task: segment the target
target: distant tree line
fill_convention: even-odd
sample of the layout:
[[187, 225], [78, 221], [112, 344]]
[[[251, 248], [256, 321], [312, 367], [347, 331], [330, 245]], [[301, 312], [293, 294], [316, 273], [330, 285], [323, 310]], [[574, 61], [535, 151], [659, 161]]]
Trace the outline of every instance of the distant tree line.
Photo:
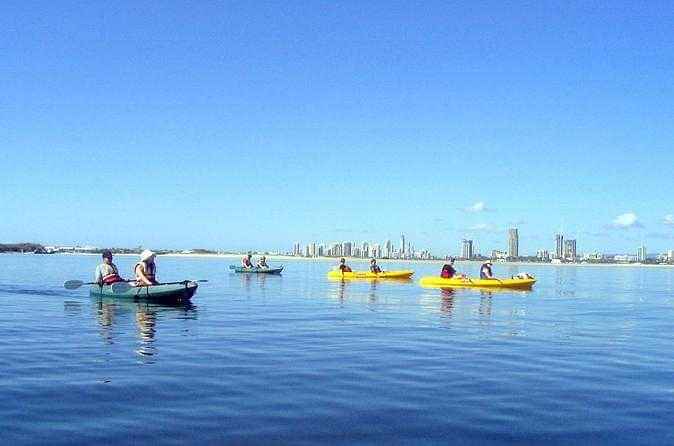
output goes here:
[[14, 243], [12, 244], [0, 244], [0, 253], [11, 252], [27, 252], [44, 251], [44, 247], [42, 245], [34, 243]]

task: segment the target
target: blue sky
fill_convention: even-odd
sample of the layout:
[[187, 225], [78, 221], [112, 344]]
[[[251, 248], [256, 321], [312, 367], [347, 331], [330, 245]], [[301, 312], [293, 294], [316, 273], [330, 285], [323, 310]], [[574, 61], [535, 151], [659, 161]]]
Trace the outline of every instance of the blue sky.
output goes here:
[[461, 237], [478, 240], [482, 251], [506, 248], [506, 227], [518, 226], [523, 253], [553, 247], [556, 230], [578, 239], [579, 251], [633, 252], [642, 239], [652, 252], [673, 248], [674, 81], [674, 10], [669, 2], [313, 2], [117, 2], [92, 5], [80, 2], [4, 2], [0, 8], [1, 76], [0, 241], [32, 241], [120, 246], [290, 249], [293, 242], [397, 239], [402, 231], [419, 247], [438, 253], [457, 253]]

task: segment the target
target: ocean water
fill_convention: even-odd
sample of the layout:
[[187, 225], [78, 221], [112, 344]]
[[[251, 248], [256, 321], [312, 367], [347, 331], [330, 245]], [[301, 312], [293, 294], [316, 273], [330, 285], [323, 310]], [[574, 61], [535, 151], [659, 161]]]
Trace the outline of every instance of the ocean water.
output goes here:
[[[324, 277], [330, 262], [288, 261], [282, 277], [230, 275], [227, 259], [158, 258], [160, 280], [206, 279], [190, 304], [175, 306], [89, 297], [86, 288], [68, 292], [60, 286], [66, 279], [89, 279], [99, 258], [86, 256], [0, 255], [0, 439], [9, 444], [424, 444], [673, 444], [674, 432], [674, 269], [626, 267], [496, 266], [498, 275], [509, 276], [525, 269], [539, 279], [532, 292], [445, 291], [418, 287], [420, 276], [438, 273], [439, 265], [383, 263], [386, 269], [413, 267], [415, 282], [330, 282]], [[122, 272], [130, 272], [134, 258], [122, 257], [115, 259]], [[459, 269], [476, 274], [477, 264], [459, 264]]]

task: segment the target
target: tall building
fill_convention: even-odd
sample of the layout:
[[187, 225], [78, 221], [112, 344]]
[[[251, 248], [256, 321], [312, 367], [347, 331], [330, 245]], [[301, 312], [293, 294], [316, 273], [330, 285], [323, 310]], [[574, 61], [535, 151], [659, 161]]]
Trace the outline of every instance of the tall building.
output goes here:
[[512, 258], [519, 258], [518, 248], [519, 250], [519, 245], [518, 228], [511, 228], [508, 232], [508, 256]]
[[564, 255], [564, 238], [562, 234], [556, 234], [555, 237], [556, 243], [555, 254], [555, 258], [562, 259]]
[[575, 261], [577, 257], [577, 253], [576, 240], [574, 239], [568, 239], [564, 241], [564, 251], [563, 255], [564, 259], [569, 260]]
[[393, 248], [391, 240], [386, 240], [385, 244], [385, 248], [386, 258], [392, 258], [393, 256]]
[[364, 258], [368, 258], [370, 255], [370, 251], [368, 242], [363, 242], [361, 248], [361, 256]]
[[400, 253], [401, 257], [404, 257], [406, 250], [405, 242], [405, 238], [404, 234], [401, 234], [400, 247]]
[[646, 246], [642, 244], [638, 249], [637, 254], [637, 261], [640, 262], [644, 262], [647, 258], [647, 253]]
[[313, 242], [312, 244], [311, 242], [309, 253], [310, 257], [317, 257], [318, 253], [317, 252], [317, 246], [315, 242]]
[[464, 239], [462, 241], [461, 258], [466, 259], [472, 259], [474, 255], [473, 248], [473, 241], [471, 240]]
[[341, 255], [345, 257], [349, 257], [352, 256], [352, 243], [350, 242], [343, 242], [342, 245], [342, 253]]

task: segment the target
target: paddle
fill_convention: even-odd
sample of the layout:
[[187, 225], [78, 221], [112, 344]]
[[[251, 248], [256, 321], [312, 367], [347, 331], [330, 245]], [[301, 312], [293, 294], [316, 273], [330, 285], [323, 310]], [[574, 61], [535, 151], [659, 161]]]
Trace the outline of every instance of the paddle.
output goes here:
[[63, 283], [63, 285], [65, 289], [72, 290], [77, 289], [84, 285], [95, 285], [98, 283], [94, 282], [86, 282], [86, 283], [80, 280], [69, 280]]
[[[72, 290], [77, 289], [85, 285], [100, 285], [99, 283], [95, 282], [84, 282], [80, 280], [69, 280], [63, 283], [63, 285], [65, 289]], [[131, 279], [122, 281], [123, 282], [133, 282], [136, 280], [134, 279]], [[120, 282], [115, 282], [118, 283], [122, 283]]]
[[133, 287], [127, 282], [117, 282], [112, 284], [111, 289], [114, 294], [122, 294], [126, 292], [132, 288], [138, 288], [155, 286], [160, 285], [165, 285], [186, 284], [191, 282], [202, 283], [208, 282], [208, 280], [203, 279], [199, 280], [186, 280], [175, 282], [159, 283], [155, 285], [141, 285]]

